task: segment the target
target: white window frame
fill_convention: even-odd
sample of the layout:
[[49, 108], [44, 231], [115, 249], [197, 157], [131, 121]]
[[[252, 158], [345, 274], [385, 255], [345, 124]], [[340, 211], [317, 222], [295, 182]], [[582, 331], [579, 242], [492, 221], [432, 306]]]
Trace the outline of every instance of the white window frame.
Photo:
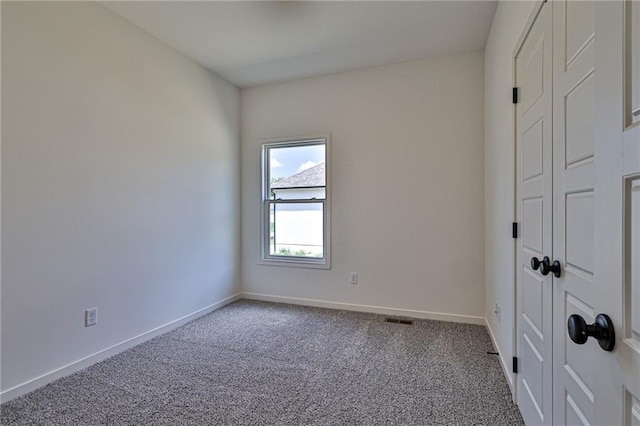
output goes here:
[[[330, 269], [330, 234], [331, 191], [330, 166], [330, 133], [294, 137], [265, 139], [261, 140], [261, 172], [262, 180], [261, 184], [260, 251], [260, 264], [267, 265], [326, 269]], [[269, 251], [270, 238], [269, 213], [270, 199], [270, 162], [269, 149], [276, 148], [325, 144], [325, 200], [290, 200], [284, 201], [291, 203], [310, 202], [323, 204], [323, 258], [300, 257], [294, 256], [271, 255]]]

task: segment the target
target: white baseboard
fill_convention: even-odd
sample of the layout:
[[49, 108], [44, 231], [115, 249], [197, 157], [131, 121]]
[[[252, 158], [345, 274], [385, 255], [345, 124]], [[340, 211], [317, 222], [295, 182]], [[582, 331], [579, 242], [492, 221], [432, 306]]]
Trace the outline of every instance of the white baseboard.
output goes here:
[[514, 394], [514, 385], [513, 381], [514, 379], [513, 374], [508, 366], [506, 359], [505, 359], [503, 351], [501, 351], [493, 332], [489, 322], [485, 319], [485, 324], [494, 347], [498, 353], [498, 355], [503, 372], [511, 391], [512, 397]]
[[47, 373], [6, 390], [0, 393], [0, 403], [3, 403], [37, 389], [53, 381], [76, 372], [84, 369], [107, 358], [174, 329], [186, 323], [220, 308], [241, 298], [241, 294], [237, 293], [229, 297], [163, 325], [121, 342]]
[[[487, 325], [493, 344], [497, 347], [493, 334], [484, 317], [450, 314], [435, 312], [384, 307], [307, 299], [241, 292], [187, 315], [90, 355], [4, 391], [0, 392], [0, 404], [35, 390], [53, 381], [84, 369], [94, 364], [178, 327], [186, 323], [240, 299], [247, 299], [319, 307], [406, 317], [483, 325]], [[512, 379], [509, 374], [501, 354], [501, 363], [510, 386], [512, 387]]]
[[442, 313], [436, 312], [403, 309], [375, 306], [326, 301], [310, 299], [276, 296], [262, 294], [242, 292], [240, 298], [247, 299], [290, 304], [336, 309], [352, 311], [373, 313], [387, 315], [401, 316], [422, 319], [438, 320], [443, 321], [484, 325], [486, 322], [484, 317]]

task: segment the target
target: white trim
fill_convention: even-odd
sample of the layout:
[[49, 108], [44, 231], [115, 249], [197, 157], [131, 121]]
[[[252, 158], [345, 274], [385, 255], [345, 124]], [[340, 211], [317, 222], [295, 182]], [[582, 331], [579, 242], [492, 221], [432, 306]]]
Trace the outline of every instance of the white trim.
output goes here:
[[511, 391], [513, 400], [515, 403], [514, 382], [514, 375], [508, 366], [507, 360], [505, 359], [503, 351], [501, 351], [497, 341], [490, 325], [489, 321], [485, 317], [485, 325], [493, 345], [497, 352], [503, 372]]
[[[434, 320], [482, 325], [486, 326], [494, 346], [498, 348], [495, 339], [487, 321], [484, 317], [404, 309], [326, 301], [240, 292], [185, 316], [104, 349], [93, 354], [15, 386], [0, 393], [0, 403], [4, 403], [20, 396], [24, 395], [58, 379], [82, 370], [90, 366], [160, 335], [168, 332], [195, 319], [241, 299], [255, 300], [344, 310]], [[512, 388], [512, 378], [507, 374], [508, 370], [501, 355], [501, 364], [508, 382]]]
[[236, 294], [163, 325], [128, 339], [83, 358], [20, 384], [4, 391], [0, 393], [0, 403], [4, 403], [10, 400], [35, 390], [53, 381], [77, 372], [114, 355], [174, 329], [186, 323], [220, 308], [241, 298], [241, 292]]
[[387, 315], [401, 316], [414, 318], [483, 325], [486, 323], [485, 317], [454, 314], [450, 314], [435, 312], [403, 309], [366, 305], [355, 304], [308, 299], [242, 292], [240, 297], [244, 299], [309, 306], [352, 311], [373, 313]]

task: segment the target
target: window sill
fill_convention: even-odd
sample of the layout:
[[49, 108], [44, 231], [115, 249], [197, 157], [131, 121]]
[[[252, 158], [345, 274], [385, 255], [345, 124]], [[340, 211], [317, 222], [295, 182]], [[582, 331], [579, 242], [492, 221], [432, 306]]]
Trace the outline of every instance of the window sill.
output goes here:
[[326, 261], [318, 262], [320, 261], [310, 261], [300, 260], [288, 258], [278, 259], [270, 258], [264, 259], [264, 258], [259, 260], [258, 264], [265, 266], [271, 266], [292, 267], [296, 268], [319, 269], [323, 269], [327, 270], [331, 268], [330, 262]]

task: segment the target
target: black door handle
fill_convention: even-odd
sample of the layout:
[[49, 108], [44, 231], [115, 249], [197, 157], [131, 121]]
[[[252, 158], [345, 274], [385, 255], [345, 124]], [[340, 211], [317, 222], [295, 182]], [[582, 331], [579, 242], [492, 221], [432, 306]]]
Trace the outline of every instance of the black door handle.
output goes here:
[[605, 314], [597, 314], [595, 324], [588, 325], [584, 319], [579, 315], [574, 314], [568, 317], [568, 333], [572, 341], [578, 344], [582, 344], [586, 343], [589, 337], [594, 337], [598, 342], [601, 348], [606, 351], [613, 351], [615, 344], [615, 334], [613, 325], [611, 319]]
[[558, 279], [561, 275], [561, 267], [560, 262], [556, 260], [551, 264], [548, 256], [545, 256], [540, 264], [540, 273], [545, 276], [549, 274], [549, 272], [553, 272], [554, 276]]
[[545, 256], [541, 262], [537, 257], [531, 257], [531, 266], [533, 270], [540, 270], [540, 273], [544, 276], [548, 275], [551, 272], [553, 272], [554, 276], [558, 278], [561, 276], [561, 267], [560, 262], [556, 260], [551, 264], [548, 256]]
[[530, 263], [531, 261], [531, 268], [534, 270], [538, 270], [540, 266], [540, 260], [536, 257], [532, 257]]

